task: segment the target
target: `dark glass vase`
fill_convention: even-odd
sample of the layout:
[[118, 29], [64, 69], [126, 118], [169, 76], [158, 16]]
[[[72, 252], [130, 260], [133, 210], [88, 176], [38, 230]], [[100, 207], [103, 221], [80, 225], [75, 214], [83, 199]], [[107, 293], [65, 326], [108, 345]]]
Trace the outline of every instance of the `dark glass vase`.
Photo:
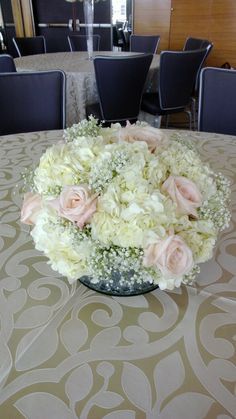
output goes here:
[[127, 279], [125, 280], [122, 278], [119, 272], [116, 271], [111, 274], [111, 278], [109, 281], [101, 279], [95, 282], [91, 277], [86, 276], [79, 278], [80, 282], [89, 288], [101, 293], [109, 295], [118, 296], [133, 296], [147, 293], [154, 290], [154, 289], [158, 288], [158, 285], [150, 282], [139, 282], [132, 279], [133, 272], [131, 272], [127, 275]]

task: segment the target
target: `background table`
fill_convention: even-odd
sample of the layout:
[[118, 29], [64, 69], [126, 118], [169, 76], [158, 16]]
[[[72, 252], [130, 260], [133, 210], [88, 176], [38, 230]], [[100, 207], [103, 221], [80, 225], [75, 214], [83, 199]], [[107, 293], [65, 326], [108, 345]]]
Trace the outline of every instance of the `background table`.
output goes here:
[[[57, 69], [63, 70], [66, 74], [66, 120], [67, 126], [71, 126], [73, 123], [77, 123], [86, 117], [85, 109], [87, 104], [90, 104], [98, 101], [98, 97], [94, 70], [93, 61], [88, 60], [88, 56], [87, 52], [59, 52], [61, 53], [40, 54], [20, 57], [15, 59], [17, 71], [39, 71]], [[157, 79], [159, 64], [159, 56], [155, 54], [149, 71], [145, 90], [153, 90], [157, 89]], [[137, 53], [100, 51], [93, 55], [120, 56], [138, 55]]]
[[0, 137], [0, 194], [1, 198], [0, 249], [0, 412], [1, 419], [76, 419], [135, 419], [224, 419], [235, 418], [236, 408], [236, 368], [235, 364], [236, 314], [236, 137], [182, 131], [181, 135], [195, 143], [204, 160], [209, 162], [215, 170], [223, 172], [232, 182], [232, 221], [228, 230], [222, 233], [217, 243], [213, 259], [202, 265], [196, 286], [184, 286], [172, 292], [165, 292], [158, 289], [151, 293], [134, 297], [116, 298], [99, 294], [78, 283], [69, 285], [66, 279], [50, 269], [44, 256], [35, 250], [27, 227], [19, 222], [21, 199], [21, 173], [24, 167], [30, 167], [36, 163], [47, 146], [61, 139], [62, 131], [53, 131]]

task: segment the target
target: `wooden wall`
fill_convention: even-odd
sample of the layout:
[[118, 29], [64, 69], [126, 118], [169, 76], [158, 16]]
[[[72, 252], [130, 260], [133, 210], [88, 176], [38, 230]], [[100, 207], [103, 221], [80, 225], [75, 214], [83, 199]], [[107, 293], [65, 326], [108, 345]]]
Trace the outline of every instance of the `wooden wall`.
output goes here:
[[211, 62], [215, 65], [221, 64], [226, 61], [230, 62], [232, 66], [236, 68], [236, 0], [214, 0], [212, 8], [211, 17], [211, 22], [210, 27], [209, 36], [212, 40], [214, 44], [214, 48], [212, 51]]
[[161, 51], [162, 49], [182, 50], [186, 38], [190, 36], [206, 38], [212, 41], [214, 45], [207, 62], [207, 65], [220, 66], [227, 61], [236, 68], [236, 0], [144, 0], [134, 0], [134, 31], [138, 34], [160, 34], [162, 38], [162, 42], [160, 46]]
[[170, 40], [169, 49], [182, 49], [185, 41], [186, 37], [190, 36], [203, 38], [209, 39], [209, 26], [210, 24], [209, 17], [211, 6], [212, 1], [204, 0], [172, 0], [171, 24], [170, 31]]
[[134, 26], [133, 30], [135, 34], [155, 34], [161, 36], [159, 47], [159, 51], [161, 50], [168, 49], [169, 45], [169, 30], [170, 26], [171, 4], [171, 0], [134, 0], [133, 5], [133, 20]]

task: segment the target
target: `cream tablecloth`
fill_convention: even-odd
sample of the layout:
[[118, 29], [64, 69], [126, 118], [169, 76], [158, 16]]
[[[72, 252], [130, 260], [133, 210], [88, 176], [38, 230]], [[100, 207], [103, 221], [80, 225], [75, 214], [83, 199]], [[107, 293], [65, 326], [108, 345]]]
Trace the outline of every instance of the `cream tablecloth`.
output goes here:
[[0, 418], [5, 419], [98, 419], [102, 418], [109, 419], [233, 419], [236, 414], [236, 368], [235, 364], [236, 316], [236, 137], [183, 131], [182, 135], [195, 143], [204, 160], [210, 162], [213, 168], [224, 173], [231, 180], [233, 217], [229, 229], [220, 235], [212, 261], [201, 265], [201, 272], [195, 286], [185, 286], [172, 292], [165, 292], [158, 289], [151, 293], [135, 297], [115, 298], [97, 293], [86, 288], [78, 282], [72, 286], [49, 267], [44, 256], [36, 251], [26, 227], [19, 222], [21, 199], [21, 174], [24, 168], [35, 164], [47, 146], [59, 140], [63, 136], [60, 131], [9, 136], [0, 138], [0, 208], [1, 213], [0, 236], [0, 382]]
[[[17, 71], [39, 71], [57, 69], [63, 70], [66, 74], [66, 124], [69, 126], [80, 121], [86, 117], [85, 111], [86, 105], [98, 101], [98, 97], [94, 71], [93, 62], [88, 60], [87, 52], [62, 52], [58, 53], [41, 54], [30, 56], [25, 56], [15, 59]], [[146, 84], [145, 90], [153, 90], [157, 89], [157, 79], [159, 64], [159, 56], [155, 54], [150, 68]], [[94, 53], [94, 55], [122, 56], [129, 55], [137, 55], [137, 53], [123, 52], [112, 52], [106, 51], [104, 52]]]

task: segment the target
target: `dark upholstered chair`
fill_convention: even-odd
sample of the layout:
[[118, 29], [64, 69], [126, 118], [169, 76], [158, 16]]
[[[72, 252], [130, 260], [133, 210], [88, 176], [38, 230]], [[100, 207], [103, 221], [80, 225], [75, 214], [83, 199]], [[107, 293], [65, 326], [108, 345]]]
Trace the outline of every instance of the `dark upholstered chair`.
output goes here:
[[7, 54], [0, 54], [0, 73], [12, 72], [16, 72], [16, 69], [14, 61], [12, 56]]
[[213, 43], [205, 39], [192, 38], [190, 37], [186, 39], [185, 45], [183, 51], [189, 51], [202, 49], [206, 49], [206, 53], [204, 59], [202, 63], [202, 65], [199, 69], [196, 79], [194, 90], [195, 95], [198, 94], [199, 84], [199, 78], [201, 69], [205, 62], [213, 47]]
[[191, 106], [193, 122], [194, 124], [194, 128], [197, 128], [197, 107], [199, 91], [199, 78], [201, 69], [206, 61], [207, 58], [211, 51], [213, 47], [213, 43], [206, 39], [203, 39], [190, 37], [186, 39], [186, 41], [183, 50], [186, 51], [202, 49], [206, 49], [206, 54], [201, 67], [200, 67], [197, 75], [193, 93], [192, 92], [191, 102], [192, 106]]
[[185, 44], [183, 48], [184, 51], [187, 51], [201, 49], [207, 48], [209, 45], [213, 45], [212, 44], [209, 40], [205, 39], [196, 38], [190, 37], [188, 37], [185, 42]]
[[236, 103], [236, 70], [233, 70], [218, 68], [207, 67], [201, 70], [200, 77], [199, 102], [199, 116], [198, 127], [199, 131], [213, 132], [218, 133], [236, 135], [236, 119], [235, 115]]
[[13, 38], [13, 42], [15, 46], [18, 56], [25, 56], [29, 55], [42, 54], [46, 53], [46, 44], [45, 37], [43, 36], [36, 36], [34, 37], [17, 37]]
[[87, 117], [91, 114], [100, 120], [105, 121], [108, 123], [119, 121], [117, 122], [133, 121], [137, 120], [140, 108], [141, 99], [147, 75], [153, 56], [152, 54], [141, 54], [137, 56], [113, 57], [104, 57], [98, 56], [94, 58], [94, 64], [96, 80], [99, 98], [99, 103], [86, 106], [86, 111]]
[[130, 50], [131, 52], [150, 53], [155, 54], [158, 48], [158, 45], [160, 40], [160, 36], [156, 35], [131, 35], [130, 38]]
[[205, 56], [206, 50], [187, 51], [163, 51], [160, 55], [160, 63], [158, 85], [158, 92], [153, 92], [145, 93], [142, 100], [141, 109], [146, 112], [155, 116], [156, 118], [155, 122], [159, 126], [163, 115], [167, 116], [174, 113], [183, 112], [187, 112], [191, 130], [192, 124], [191, 111], [187, 109], [191, 99], [191, 95], [193, 91], [199, 67], [201, 66]]
[[[87, 51], [87, 36], [85, 35], [68, 35], [68, 39], [70, 50], [71, 51]], [[93, 35], [93, 50], [95, 51], [99, 51], [100, 43], [100, 39], [101, 39], [100, 35]]]
[[24, 72], [6, 73], [0, 74], [0, 131], [0, 135], [46, 130], [63, 129], [65, 126], [65, 74], [59, 70], [54, 71], [38, 72]]

